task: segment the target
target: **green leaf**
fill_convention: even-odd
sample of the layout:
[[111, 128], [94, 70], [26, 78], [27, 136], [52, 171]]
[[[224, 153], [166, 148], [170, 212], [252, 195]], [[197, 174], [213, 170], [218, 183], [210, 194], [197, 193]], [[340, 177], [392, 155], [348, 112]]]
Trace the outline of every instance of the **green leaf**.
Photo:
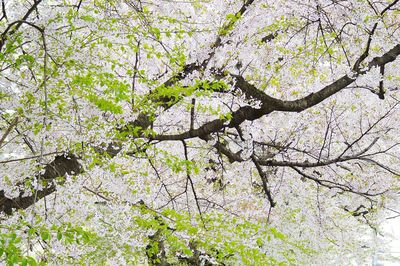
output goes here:
[[45, 241], [49, 240], [50, 238], [50, 233], [46, 230], [42, 230], [44, 231], [41, 231], [40, 235], [42, 240]]
[[26, 257], [27, 259], [27, 261], [30, 266], [36, 266], [37, 264], [36, 260], [32, 257], [28, 256]]
[[286, 236], [280, 232], [276, 230], [278, 229], [271, 227], [270, 230], [274, 237], [281, 240], [285, 240]]

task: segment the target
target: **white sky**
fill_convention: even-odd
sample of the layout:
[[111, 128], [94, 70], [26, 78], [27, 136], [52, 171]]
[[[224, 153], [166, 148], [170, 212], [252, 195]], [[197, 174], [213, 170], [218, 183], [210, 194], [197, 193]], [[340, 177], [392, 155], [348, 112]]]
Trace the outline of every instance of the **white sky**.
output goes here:
[[[384, 225], [384, 229], [387, 236], [383, 240], [388, 242], [388, 251], [386, 252], [377, 253], [373, 262], [372, 266], [382, 266], [380, 265], [389, 266], [400, 266], [400, 217], [395, 218], [387, 220]], [[385, 260], [388, 256], [396, 257], [390, 260]]]

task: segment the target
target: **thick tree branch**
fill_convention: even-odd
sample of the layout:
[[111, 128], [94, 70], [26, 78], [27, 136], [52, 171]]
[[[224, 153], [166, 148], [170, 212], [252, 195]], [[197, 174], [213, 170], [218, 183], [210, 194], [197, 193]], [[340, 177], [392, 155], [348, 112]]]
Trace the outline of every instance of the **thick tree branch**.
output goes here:
[[[261, 101], [262, 105], [260, 109], [247, 106], [241, 107], [232, 114], [232, 118], [229, 122], [225, 119], [217, 119], [207, 123], [197, 129], [188, 131], [180, 134], [170, 135], [158, 135], [153, 138], [157, 140], [182, 140], [197, 137], [203, 138], [205, 136], [219, 131], [224, 128], [228, 127], [232, 128], [237, 126], [246, 120], [251, 121], [255, 120], [274, 111], [295, 112], [301, 112], [314, 106], [342, 90], [355, 81], [358, 76], [352, 77], [345, 75], [318, 91], [302, 98], [290, 101], [284, 101], [270, 96], [259, 90], [253, 85], [248, 82], [241, 76], [234, 76], [237, 81], [235, 85], [247, 95]], [[400, 55], [400, 43], [380, 57], [375, 57], [369, 64], [369, 69], [375, 66], [381, 66], [393, 61]]]
[[[9, 215], [13, 214], [13, 209], [25, 209], [35, 203], [42, 198], [48, 195], [53, 193], [56, 189], [55, 179], [59, 177], [64, 177], [67, 175], [76, 175], [82, 173], [82, 168], [76, 156], [70, 154], [68, 155], [60, 155], [56, 156], [54, 160], [50, 163], [45, 166], [45, 171], [42, 175], [38, 174], [38, 175], [34, 177], [43, 182], [43, 188], [38, 189], [32, 188], [34, 187], [28, 188], [21, 187], [19, 196], [15, 198], [10, 198], [5, 195], [4, 190], [0, 190], [0, 213], [3, 212]], [[28, 190], [29, 194], [27, 195]]]

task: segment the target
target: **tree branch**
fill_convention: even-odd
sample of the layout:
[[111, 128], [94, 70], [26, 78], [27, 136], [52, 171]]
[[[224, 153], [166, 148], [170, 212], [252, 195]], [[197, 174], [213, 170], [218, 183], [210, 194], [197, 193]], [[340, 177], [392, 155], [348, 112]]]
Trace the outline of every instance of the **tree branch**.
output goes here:
[[[0, 190], [0, 213], [3, 212], [9, 215], [13, 214], [13, 209], [25, 209], [32, 205], [38, 201], [42, 198], [53, 193], [56, 189], [55, 179], [59, 177], [64, 177], [67, 175], [76, 175], [84, 172], [79, 162], [77, 157], [71, 154], [67, 155], [60, 155], [56, 156], [54, 160], [50, 163], [45, 166], [45, 172], [41, 175], [39, 174], [33, 177], [44, 181], [43, 188], [37, 189], [33, 187], [27, 189], [21, 187], [19, 196], [15, 198], [10, 198], [5, 195], [4, 190]], [[30, 191], [30, 195], [26, 195], [26, 191]]]

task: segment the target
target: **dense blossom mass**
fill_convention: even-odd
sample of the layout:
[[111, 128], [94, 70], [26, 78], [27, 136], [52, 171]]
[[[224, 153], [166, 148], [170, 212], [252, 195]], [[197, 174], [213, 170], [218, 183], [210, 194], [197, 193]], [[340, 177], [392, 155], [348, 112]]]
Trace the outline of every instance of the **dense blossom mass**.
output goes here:
[[0, 21], [0, 260], [7, 264], [38, 265], [318, 265], [346, 265], [350, 263], [368, 263], [372, 253], [385, 246], [376, 240], [383, 235], [381, 224], [387, 218], [399, 218], [400, 156], [399, 88], [400, 84], [400, 4], [398, 0], [310, 0], [306, 1], [232, 0], [1, 0]]

